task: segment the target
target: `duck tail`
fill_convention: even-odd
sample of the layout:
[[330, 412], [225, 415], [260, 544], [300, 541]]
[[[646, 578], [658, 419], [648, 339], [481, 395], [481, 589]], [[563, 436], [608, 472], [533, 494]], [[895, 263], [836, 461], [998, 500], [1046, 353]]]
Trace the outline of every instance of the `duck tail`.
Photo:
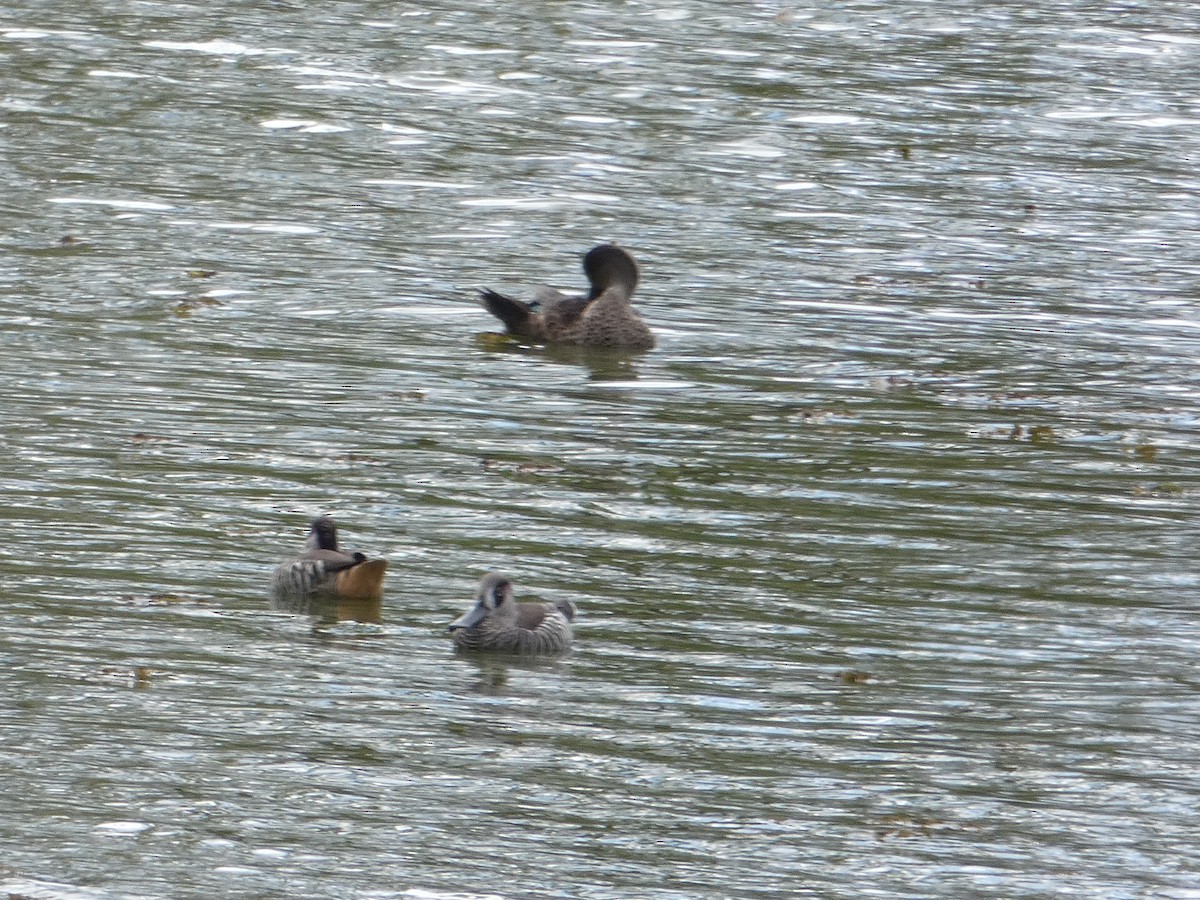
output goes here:
[[530, 321], [534, 313], [530, 306], [522, 302], [503, 295], [489, 289], [481, 289], [480, 295], [484, 305], [490, 313], [503, 322], [509, 332], [520, 334], [527, 334], [531, 331]]
[[348, 600], [373, 600], [381, 597], [383, 590], [383, 578], [388, 564], [386, 560], [378, 559], [361, 562], [336, 574], [336, 590], [339, 597]]

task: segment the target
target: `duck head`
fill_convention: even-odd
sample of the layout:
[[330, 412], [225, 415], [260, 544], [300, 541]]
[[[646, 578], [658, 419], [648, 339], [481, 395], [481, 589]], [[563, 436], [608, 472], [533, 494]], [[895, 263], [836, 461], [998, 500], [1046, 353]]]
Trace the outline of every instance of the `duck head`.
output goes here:
[[518, 613], [517, 606], [513, 599], [513, 586], [508, 577], [497, 573], [488, 573], [481, 581], [477, 590], [475, 606], [448, 626], [448, 630], [469, 629], [494, 616], [502, 619], [515, 621]]
[[588, 300], [595, 299], [608, 289], [614, 287], [620, 287], [627, 296], [631, 296], [639, 281], [639, 275], [636, 262], [630, 254], [616, 244], [608, 243], [593, 247], [583, 258], [584, 271], [591, 285]]
[[310, 535], [305, 546], [305, 550], [329, 550], [334, 551], [338, 550], [337, 526], [332, 518], [327, 516], [321, 516], [312, 521]]

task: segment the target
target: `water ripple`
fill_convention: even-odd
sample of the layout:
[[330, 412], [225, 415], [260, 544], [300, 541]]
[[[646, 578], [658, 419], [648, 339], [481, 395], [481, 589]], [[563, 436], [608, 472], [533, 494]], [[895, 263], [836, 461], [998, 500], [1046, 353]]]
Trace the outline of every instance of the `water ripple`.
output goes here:
[[[519, 11], [441, 4], [408, 10], [291, 4], [198, 14], [30, 7], [3, 33], [8, 253], [0, 266], [0, 444], [7, 515], [4, 727], [10, 892], [54, 896], [772, 896], [886, 897], [1187, 895], [1196, 863], [1194, 561], [1195, 291], [1191, 8], [1177, 2], [1123, 12], [1119, 23], [1067, 6], [958, 12], [854, 2], [829, 11], [715, 5], [610, 11], [583, 2]], [[579, 252], [604, 239], [630, 246], [643, 266], [637, 304], [661, 339], [657, 352], [630, 360], [592, 357], [496, 342], [476, 288], [582, 287]], [[322, 629], [267, 610], [265, 578], [321, 511], [338, 516], [347, 546], [391, 559], [383, 626]], [[486, 568], [509, 570], [526, 598], [578, 603], [577, 648], [565, 659], [523, 662], [456, 657], [445, 632]]]

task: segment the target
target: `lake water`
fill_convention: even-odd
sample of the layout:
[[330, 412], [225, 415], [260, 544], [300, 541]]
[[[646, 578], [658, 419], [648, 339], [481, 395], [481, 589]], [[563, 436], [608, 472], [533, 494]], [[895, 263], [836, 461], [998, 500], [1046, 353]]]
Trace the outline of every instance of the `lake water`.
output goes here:
[[[1193, 4], [996, 3], [966, 14], [936, 3], [853, 0], [820, 8], [766, 3], [23, 2], [0, 7], [0, 485], [4, 493], [0, 645], [0, 890], [28, 898], [864, 898], [1200, 897], [1200, 644], [1196, 536], [1200, 254], [1200, 38]], [[638, 306], [660, 340], [644, 357], [583, 358], [500, 340], [474, 290], [582, 285], [579, 254], [604, 239], [629, 247], [643, 266]], [[321, 512], [337, 517], [345, 545], [391, 559], [382, 625], [323, 628], [267, 609], [267, 578]], [[576, 649], [564, 659], [526, 662], [455, 656], [445, 631], [488, 568], [509, 572], [522, 598], [577, 602]]]

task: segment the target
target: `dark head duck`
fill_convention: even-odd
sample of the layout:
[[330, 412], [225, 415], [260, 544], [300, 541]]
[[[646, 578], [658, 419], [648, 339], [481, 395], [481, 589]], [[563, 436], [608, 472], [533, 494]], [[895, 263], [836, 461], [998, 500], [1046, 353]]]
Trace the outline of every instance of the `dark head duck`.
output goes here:
[[542, 343], [557, 343], [587, 347], [635, 350], [649, 350], [655, 346], [655, 337], [632, 306], [632, 298], [639, 281], [638, 265], [629, 253], [614, 243], [597, 245], [583, 257], [583, 268], [591, 286], [586, 295], [569, 296], [548, 288], [540, 289], [531, 302], [522, 302], [485, 288], [481, 294], [485, 307], [504, 323], [509, 333]]
[[281, 563], [274, 571], [270, 587], [272, 607], [289, 612], [314, 614], [341, 619], [349, 618], [364, 621], [379, 621], [384, 577], [388, 563], [382, 559], [370, 559], [361, 552], [347, 552], [339, 549], [337, 527], [332, 517], [325, 516], [312, 520], [310, 533], [301, 553]]

